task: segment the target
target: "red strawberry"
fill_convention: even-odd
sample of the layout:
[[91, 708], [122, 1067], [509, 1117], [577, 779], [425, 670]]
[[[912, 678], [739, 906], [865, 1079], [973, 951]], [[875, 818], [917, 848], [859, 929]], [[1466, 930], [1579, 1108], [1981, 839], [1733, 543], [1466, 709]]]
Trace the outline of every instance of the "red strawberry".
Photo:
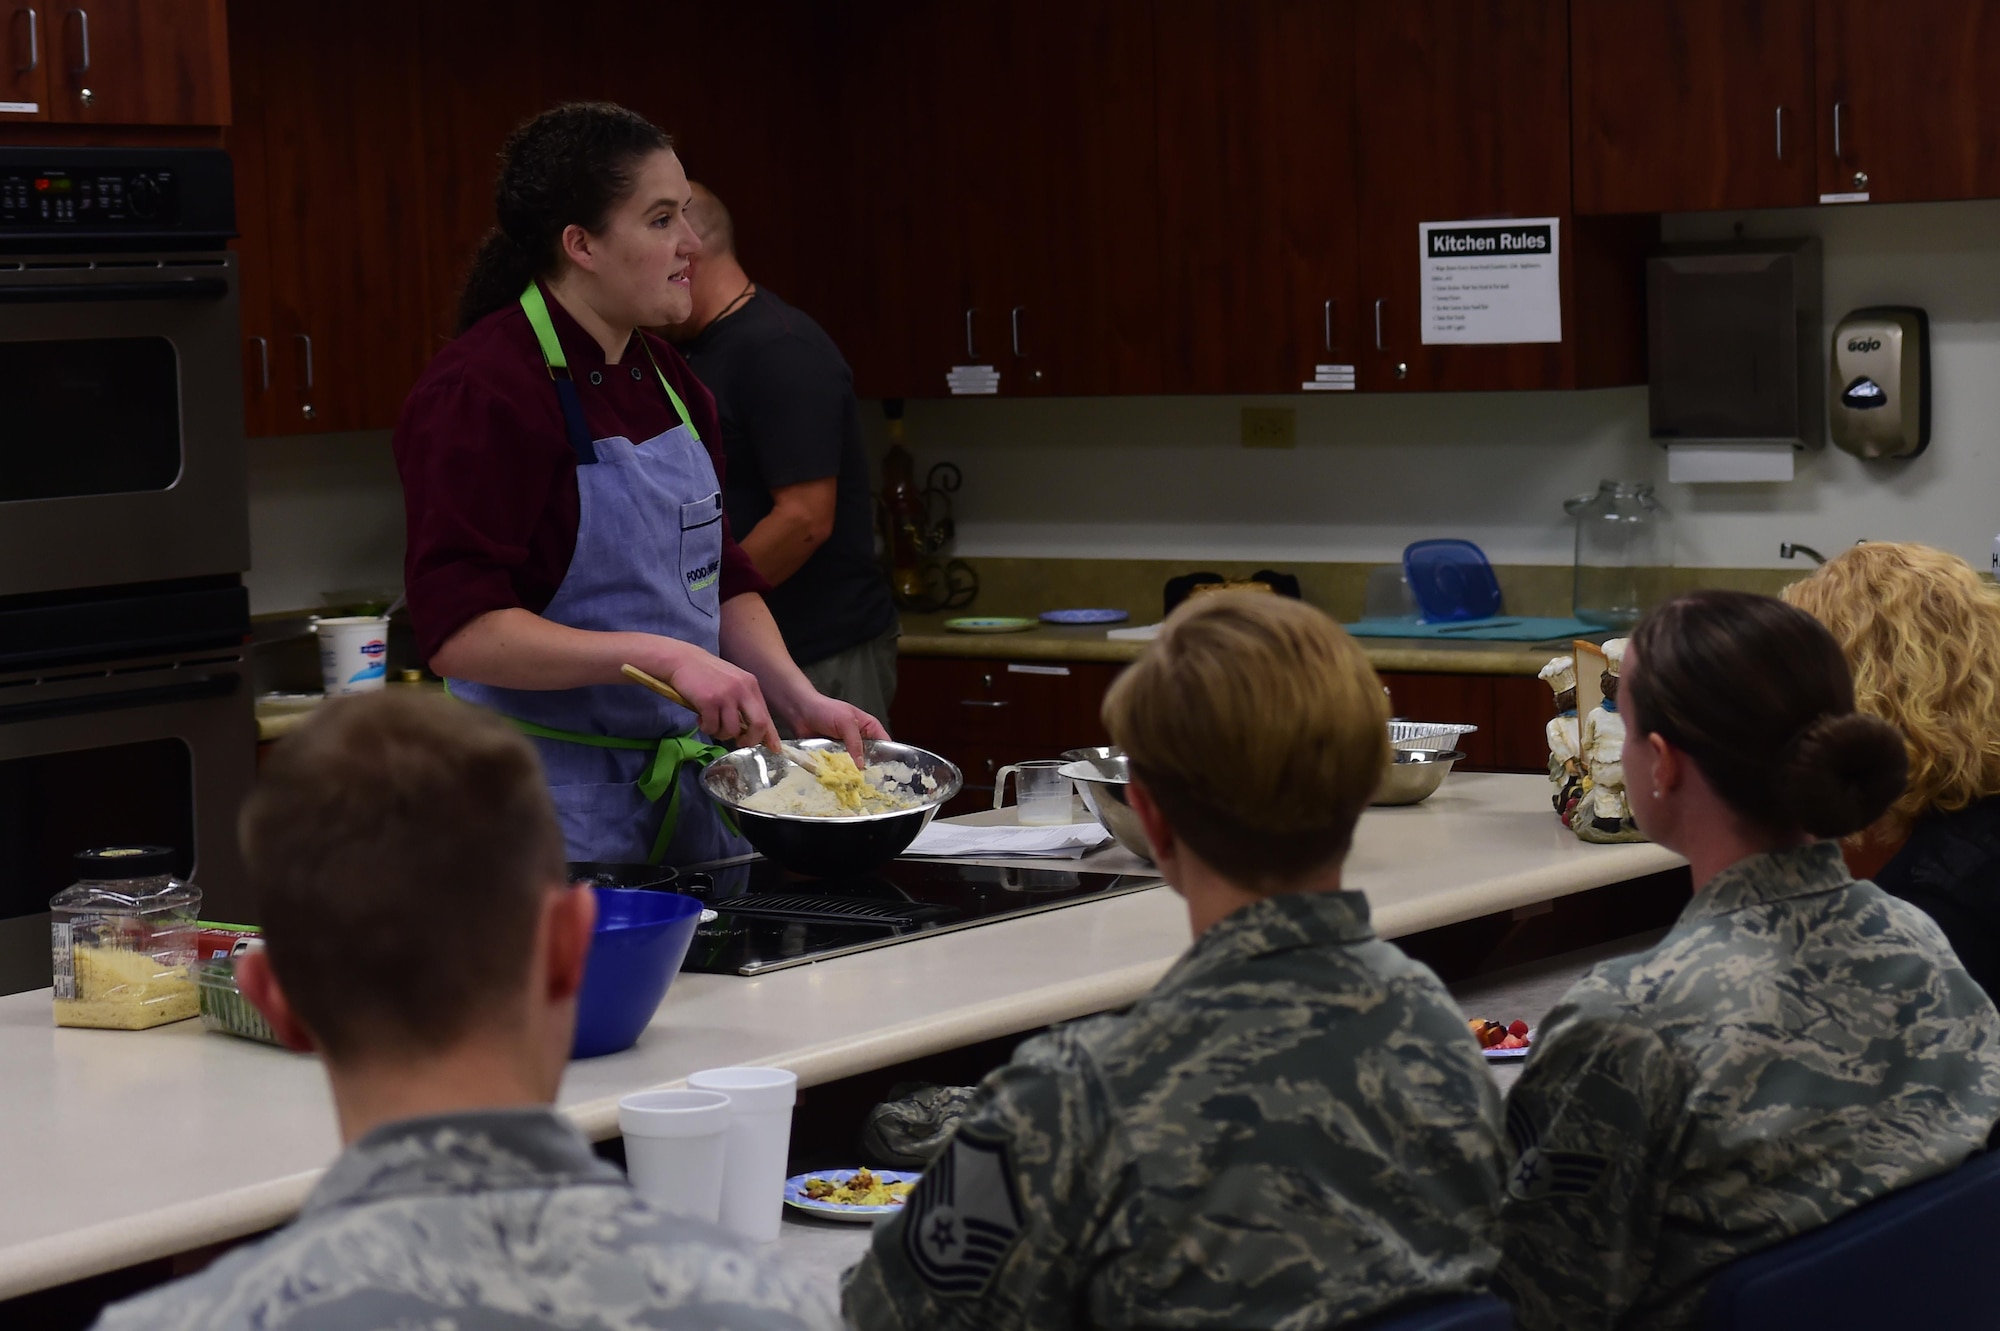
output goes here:
[[1529, 1028], [1525, 1021], [1517, 1019], [1506, 1028], [1511, 1035], [1521, 1037], [1527, 1036]]

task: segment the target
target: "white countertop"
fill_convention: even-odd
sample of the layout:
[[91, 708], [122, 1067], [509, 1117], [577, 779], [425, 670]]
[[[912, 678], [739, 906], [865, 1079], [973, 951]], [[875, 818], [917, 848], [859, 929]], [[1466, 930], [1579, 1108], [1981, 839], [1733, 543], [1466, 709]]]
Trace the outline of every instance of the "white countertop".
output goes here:
[[[317, 1061], [202, 1030], [196, 1020], [141, 1033], [54, 1029], [46, 989], [0, 999], [0, 1299], [256, 1231], [288, 1219], [339, 1148], [330, 1100]], [[1185, 913], [1172, 892], [1156, 889], [751, 978], [682, 974], [634, 1050], [571, 1065], [559, 1103], [593, 1139], [616, 1135], [616, 1099], [635, 1090], [677, 1082], [696, 1069], [735, 1062], [786, 1066], [811, 1085], [1121, 1005], [1146, 991], [1189, 941]], [[1673, 868], [1683, 861], [1655, 845], [1595, 846], [1576, 841], [1551, 814], [1546, 780], [1536, 776], [1456, 775], [1425, 805], [1369, 811], [1359, 827], [1346, 881], [1368, 894], [1379, 932], [1399, 936]]]

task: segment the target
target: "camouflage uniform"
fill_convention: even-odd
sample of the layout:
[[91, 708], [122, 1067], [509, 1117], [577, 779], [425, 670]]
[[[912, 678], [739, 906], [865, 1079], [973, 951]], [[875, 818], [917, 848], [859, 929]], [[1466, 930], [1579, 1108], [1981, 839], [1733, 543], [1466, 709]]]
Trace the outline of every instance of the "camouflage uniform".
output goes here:
[[709, 1225], [656, 1212], [637, 1198], [618, 1169], [597, 1159], [574, 1128], [548, 1110], [504, 1110], [407, 1120], [379, 1128], [345, 1151], [317, 1186], [295, 1222], [260, 1243], [232, 1251], [202, 1273], [108, 1309], [97, 1326], [165, 1331], [232, 1331], [239, 1328], [330, 1331], [452, 1327], [456, 1331], [539, 1328], [729, 1328], [738, 1331], [818, 1331], [839, 1326], [830, 1301]]
[[869, 1253], [846, 1278], [843, 1311], [853, 1327], [1319, 1327], [1336, 1325], [1410, 1299], [1483, 1290], [1497, 1262], [1496, 1211], [1503, 1173], [1498, 1094], [1460, 1014], [1433, 973], [1372, 934], [1364, 897], [1348, 893], [1269, 897], [1240, 909], [1205, 932], [1153, 990], [1126, 1013], [1087, 1019], [1025, 1043], [1011, 1062], [988, 1077], [949, 1147], [928, 1170], [903, 1213], [877, 1225]]
[[1572, 988], [1545, 1023], [1507, 1106], [1515, 1157], [1503, 1210], [1503, 1283], [1512, 1287], [1523, 1328], [1692, 1328], [1710, 1275], [1728, 1262], [1820, 1225], [1889, 1192], [1951, 1169], [1983, 1145], [2000, 1112], [2000, 1014], [1966, 973], [1929, 917], [1846, 873], [1837, 844], [1826, 842], [1740, 861], [1693, 898], [1670, 933], [1651, 951], [1601, 965]]

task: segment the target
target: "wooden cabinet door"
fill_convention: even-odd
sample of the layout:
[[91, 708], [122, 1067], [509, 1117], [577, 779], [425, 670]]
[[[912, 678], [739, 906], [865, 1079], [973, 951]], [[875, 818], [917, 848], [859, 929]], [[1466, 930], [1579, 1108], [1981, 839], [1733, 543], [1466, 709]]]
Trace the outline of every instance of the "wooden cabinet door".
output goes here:
[[[1357, 12], [1356, 84], [1364, 330], [1368, 340], [1361, 367], [1365, 388], [1418, 390], [1553, 387], [1567, 383], [1564, 344], [1426, 345], [1421, 341], [1419, 222], [1561, 216], [1569, 212], [1569, 104], [1566, 0], [1405, 0], [1395, 4], [1362, 4]], [[1565, 226], [1558, 247], [1568, 270], [1574, 237]]]
[[417, 95], [420, 61], [416, 41], [383, 42], [380, 33], [397, 31], [407, 11], [389, 0], [367, 0], [332, 8], [252, 4], [240, 5], [232, 30], [244, 63], [260, 66], [271, 308], [272, 434], [320, 433], [392, 426], [404, 397], [428, 357], [429, 279], [425, 261], [424, 162]]
[[113, 125], [227, 125], [230, 119], [226, 0], [71, 0], [45, 11], [52, 118], [57, 121]]
[[17, 6], [10, 11], [5, 30], [7, 40], [0, 47], [0, 121], [49, 120], [49, 26], [51, 10], [43, 3]]
[[1804, 206], [1815, 202], [1812, 0], [1572, 0], [1570, 11], [1575, 211], [1581, 214]]
[[[1644, 381], [1643, 255], [1658, 226], [1649, 215], [1578, 220], [1570, 215], [1570, 120], [1567, 0], [1408, 0], [1358, 6], [1356, 27], [1357, 181], [1360, 212], [1361, 386], [1369, 390], [1488, 390], [1591, 387]], [[1562, 340], [1495, 344], [1427, 344], [1422, 341], [1419, 223], [1536, 217], [1558, 219]]]
[[233, 169], [238, 237], [230, 243], [237, 256], [240, 324], [243, 340], [244, 425], [247, 437], [260, 438], [279, 432], [278, 387], [272, 299], [272, 244], [266, 164], [264, 70], [248, 42], [232, 43], [231, 83], [237, 118], [223, 136]]
[[2000, 197], [2000, 7], [1980, 0], [1908, 0], [1894, 5], [1858, 0], [1816, 0], [1817, 81], [1820, 106], [1818, 185], [1822, 195], [1862, 194], [1874, 203]]
[[1021, 190], [986, 217], [1009, 237], [1007, 259], [1015, 293], [1009, 297], [1009, 349], [1024, 374], [1024, 391], [1055, 396], [1152, 394], [1161, 391], [1159, 179], [1153, 0], [1103, 0], [1083, 6], [1068, 0], [1017, 0], [1006, 6], [1018, 77], [1003, 101], [1005, 122], [1022, 132], [1016, 151]]
[[1353, 188], [1352, 5], [1348, 0], [1163, 0], [1156, 11], [1163, 391], [1179, 393], [1295, 393], [1314, 379], [1317, 365], [1354, 363], [1356, 200]]

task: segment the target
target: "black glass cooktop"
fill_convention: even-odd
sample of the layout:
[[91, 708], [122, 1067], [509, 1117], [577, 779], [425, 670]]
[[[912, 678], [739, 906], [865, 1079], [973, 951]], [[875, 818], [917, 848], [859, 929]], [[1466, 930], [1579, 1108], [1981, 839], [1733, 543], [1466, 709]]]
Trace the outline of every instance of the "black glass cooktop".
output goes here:
[[1081, 871], [1070, 867], [1032, 868], [978, 866], [916, 859], [896, 860], [867, 877], [813, 878], [793, 874], [761, 857], [684, 872], [671, 889], [702, 899], [719, 913], [700, 927], [682, 969], [710, 973], [752, 975], [964, 928], [1159, 886], [1157, 877]]

